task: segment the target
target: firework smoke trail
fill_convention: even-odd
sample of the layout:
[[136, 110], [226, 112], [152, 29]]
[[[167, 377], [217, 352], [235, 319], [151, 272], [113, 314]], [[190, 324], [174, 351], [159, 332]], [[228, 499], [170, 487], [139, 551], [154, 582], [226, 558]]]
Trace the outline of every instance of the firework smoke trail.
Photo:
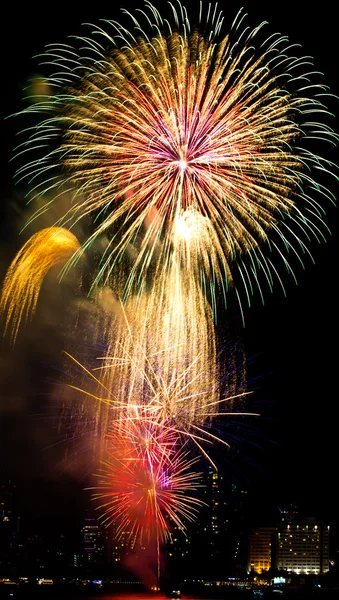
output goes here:
[[[225, 294], [235, 272], [245, 288], [249, 301], [254, 281], [260, 286], [259, 270], [271, 287], [276, 276], [281, 283], [279, 271], [265, 250], [275, 249], [286, 270], [292, 270], [287, 258], [288, 252], [301, 260], [310, 237], [324, 239], [323, 204], [333, 195], [312, 177], [321, 171], [333, 171], [333, 164], [312, 153], [311, 138], [334, 143], [337, 137], [326, 123], [315, 122], [328, 114], [324, 101], [328, 92], [326, 85], [319, 83], [310, 58], [294, 56], [298, 48], [276, 33], [264, 39], [262, 35], [263, 23], [251, 31], [245, 27], [243, 12], [238, 13], [228, 36], [222, 37], [222, 13], [210, 10], [206, 19], [201, 16], [198, 28], [190, 26], [185, 8], [178, 3], [174, 13], [174, 24], [162, 19], [156, 8], [146, 1], [140, 24], [131, 14], [132, 31], [111, 20], [95, 28], [92, 37], [79, 38], [79, 46], [48, 46], [43, 62], [57, 66], [57, 74], [47, 81], [56, 94], [26, 110], [48, 116], [31, 133], [31, 139], [18, 149], [19, 156], [43, 145], [44, 157], [26, 163], [18, 172], [18, 176], [36, 182], [36, 195], [47, 187], [58, 193], [60, 164], [69, 187], [74, 189], [74, 204], [61, 223], [65, 226], [90, 214], [95, 215], [95, 230], [69, 262], [68, 268], [98, 236], [109, 233], [109, 245], [102, 258], [95, 282], [106, 283], [128, 248], [135, 240], [155, 206], [159, 217], [148, 230], [153, 242], [146, 237], [137, 256], [138, 270], [133, 269], [126, 287], [127, 295], [135, 283], [142, 288], [153, 259], [166, 264], [163, 256], [157, 256], [157, 242], [166, 237], [185, 210], [192, 210], [209, 220], [212, 239], [205, 247], [200, 276], [208, 287], [221, 286]], [[48, 139], [60, 141], [60, 145], [48, 152]]]
[[30, 321], [35, 311], [41, 287], [46, 275], [53, 266], [63, 264], [79, 247], [79, 243], [75, 236], [65, 228], [51, 227], [42, 230], [32, 236], [24, 245], [12, 262], [8, 270], [4, 282], [0, 302], [0, 312], [6, 316], [4, 333], [8, 332], [12, 343], [14, 344], [22, 320]]

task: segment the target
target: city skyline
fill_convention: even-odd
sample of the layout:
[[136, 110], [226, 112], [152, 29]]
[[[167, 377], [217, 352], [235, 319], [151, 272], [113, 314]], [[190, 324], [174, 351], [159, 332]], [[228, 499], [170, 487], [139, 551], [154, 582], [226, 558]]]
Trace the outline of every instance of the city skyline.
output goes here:
[[[248, 504], [251, 500], [246, 490], [233, 484], [229, 485], [222, 477], [211, 470], [206, 480], [205, 505], [195, 524], [188, 527], [187, 535], [173, 523], [171, 539], [162, 547], [160, 563], [160, 576], [171, 573], [181, 577], [217, 580], [224, 576], [231, 577], [280, 569], [299, 573], [327, 574], [336, 564], [337, 546], [329, 525], [315, 517], [304, 516], [295, 505], [277, 507], [264, 517], [259, 513], [248, 519]], [[70, 519], [69, 515], [57, 515], [53, 521], [46, 515], [36, 519], [21, 511], [25, 506], [24, 498], [25, 490], [10, 480], [2, 478], [0, 482], [0, 491], [1, 575], [6, 576], [11, 572], [17, 576], [25, 574], [31, 577], [36, 573], [42, 576], [69, 576], [87, 572], [98, 577], [127, 576], [131, 565], [131, 574], [152, 585], [155, 573], [150, 566], [156, 556], [149, 546], [142, 543], [126, 529], [121, 536], [117, 534], [117, 524], [112, 523], [108, 528], [102, 523], [94, 505], [88, 505], [84, 496], [76, 518]], [[326, 554], [311, 540], [321, 531], [325, 533]], [[290, 533], [296, 538], [296, 558], [289, 557]], [[309, 541], [306, 554], [300, 551], [305, 534]], [[279, 532], [281, 533], [282, 553], [279, 560], [278, 553]], [[302, 570], [300, 561], [304, 562], [306, 572]]]

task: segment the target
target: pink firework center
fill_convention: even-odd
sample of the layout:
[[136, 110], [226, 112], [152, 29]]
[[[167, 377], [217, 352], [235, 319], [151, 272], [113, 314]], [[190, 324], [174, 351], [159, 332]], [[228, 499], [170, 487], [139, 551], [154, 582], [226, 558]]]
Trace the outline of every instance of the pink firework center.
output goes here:
[[137, 422], [126, 415], [121, 421], [121, 426], [116, 427], [107, 444], [109, 459], [103, 462], [102, 468], [97, 477], [97, 483], [93, 488], [93, 499], [97, 501], [102, 514], [103, 521], [107, 524], [114, 522], [118, 524], [117, 530], [118, 536], [123, 532], [133, 538], [137, 538], [142, 542], [153, 540], [164, 541], [170, 534], [173, 524], [183, 529], [185, 520], [194, 520], [202, 503], [193, 492], [202, 486], [201, 475], [193, 469], [196, 461], [188, 458], [188, 452], [180, 446], [171, 429], [148, 426], [145, 421]]

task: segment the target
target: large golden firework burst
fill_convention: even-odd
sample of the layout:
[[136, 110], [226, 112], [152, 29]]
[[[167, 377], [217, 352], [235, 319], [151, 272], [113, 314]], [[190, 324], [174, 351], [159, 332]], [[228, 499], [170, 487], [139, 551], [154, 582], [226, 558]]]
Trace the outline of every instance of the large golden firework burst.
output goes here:
[[312, 70], [310, 59], [295, 55], [297, 48], [278, 34], [263, 38], [262, 25], [252, 30], [244, 25], [244, 14], [240, 11], [227, 35], [222, 34], [223, 14], [212, 10], [194, 26], [190, 26], [185, 8], [178, 3], [174, 13], [173, 25], [161, 17], [156, 8], [146, 1], [139, 21], [131, 14], [131, 31], [111, 20], [95, 28], [91, 37], [80, 38], [73, 46], [50, 45], [44, 59], [59, 69], [47, 82], [55, 94], [28, 108], [28, 112], [38, 112], [41, 118], [24, 150], [53, 142], [53, 148], [19, 169], [19, 177], [34, 178], [36, 195], [54, 187], [56, 197], [61, 182], [73, 188], [73, 204], [59, 224], [66, 226], [89, 215], [93, 215], [93, 231], [68, 264], [68, 268], [98, 236], [108, 236], [107, 248], [101, 259], [95, 280], [107, 283], [113, 270], [136, 242], [146, 222], [147, 229], [126, 288], [128, 294], [133, 284], [139, 285], [154, 264], [164, 263], [177, 223], [187, 211], [199, 215], [205, 221], [206, 231], [197, 247], [201, 263], [201, 275], [205, 288], [213, 291], [217, 283], [226, 292], [236, 273], [250, 297], [253, 281], [260, 283], [259, 271], [263, 272], [270, 286], [279, 269], [270, 258], [269, 250], [276, 249], [276, 256], [289, 271], [288, 253], [300, 256], [307, 251], [308, 236], [324, 237], [323, 200], [331, 194], [313, 179], [315, 169], [333, 171], [331, 164], [311, 151], [310, 138], [334, 142], [337, 137], [326, 123], [317, 123], [317, 117], [329, 114], [323, 103], [328, 90]]

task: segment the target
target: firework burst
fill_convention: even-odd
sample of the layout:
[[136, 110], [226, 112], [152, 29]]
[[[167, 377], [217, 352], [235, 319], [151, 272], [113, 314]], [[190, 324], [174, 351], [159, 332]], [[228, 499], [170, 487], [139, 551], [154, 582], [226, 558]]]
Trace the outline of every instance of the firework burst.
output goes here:
[[[48, 138], [60, 143], [40, 159], [26, 163], [17, 173], [36, 182], [36, 195], [47, 187], [58, 189], [60, 164], [68, 186], [74, 188], [74, 203], [62, 220], [63, 225], [91, 214], [96, 217], [94, 231], [69, 262], [68, 268], [99, 235], [108, 234], [109, 242], [95, 279], [106, 282], [130, 245], [134, 243], [147, 220], [151, 222], [138, 254], [138, 270], [134, 269], [131, 277], [137, 285], [155, 261], [162, 263], [168, 250], [164, 243], [159, 257], [157, 242], [170, 239], [178, 222], [186, 212], [199, 214], [209, 233], [199, 247], [201, 263], [200, 274], [209, 289], [219, 283], [226, 292], [235, 272], [250, 298], [253, 280], [259, 282], [259, 271], [263, 272], [271, 287], [277, 270], [264, 250], [275, 248], [289, 271], [287, 251], [300, 257], [306, 251], [309, 237], [324, 238], [323, 201], [332, 194], [312, 178], [317, 170], [333, 171], [332, 165], [312, 152], [311, 138], [335, 143], [336, 136], [328, 125], [316, 122], [318, 116], [326, 116], [327, 110], [323, 103], [329, 89], [320, 83], [309, 57], [295, 57], [296, 47], [278, 35], [262, 38], [262, 25], [251, 31], [244, 26], [244, 14], [239, 13], [228, 35], [222, 36], [222, 13], [209, 11], [206, 20], [201, 15], [198, 26], [191, 26], [184, 8], [178, 3], [173, 25], [163, 18], [148, 1], [139, 22], [131, 14], [132, 31], [110, 20], [95, 28], [92, 38], [79, 38], [79, 46], [48, 46], [44, 61], [58, 67], [58, 72], [47, 81], [56, 94], [29, 108], [28, 112], [48, 113], [19, 152], [48, 145]], [[149, 219], [155, 209], [158, 219]]]
[[103, 522], [108, 524], [113, 521], [119, 524], [117, 528], [117, 535], [127, 531], [132, 538], [138, 538], [140, 542], [154, 540], [163, 541], [169, 536], [173, 523], [181, 529], [185, 529], [185, 522], [194, 520], [202, 503], [193, 493], [202, 485], [200, 474], [193, 470], [196, 460], [188, 457], [188, 451], [182, 447], [178, 450], [178, 440], [171, 429], [154, 427], [151, 422], [151, 415], [147, 418], [136, 420], [134, 416], [130, 420], [128, 411], [121, 413], [121, 419], [114, 429], [112, 436], [108, 436], [108, 460], [103, 461], [97, 484], [93, 489], [93, 499], [97, 501]]
[[[214, 354], [208, 360], [202, 347], [200, 353], [190, 355], [191, 345], [183, 352], [184, 344], [179, 348], [172, 344], [162, 347], [158, 345], [165, 337], [155, 335], [162, 327], [151, 327], [150, 320], [146, 320], [146, 327], [141, 331], [134, 321], [126, 321], [126, 312], [123, 317], [124, 326], [118, 324], [112, 337], [106, 355], [96, 361], [98, 366], [88, 368], [74, 356], [67, 356], [67, 371], [72, 363], [76, 368], [75, 381], [71, 384], [69, 375], [66, 390], [61, 394], [64, 400], [63, 421], [66, 425], [69, 421], [75, 429], [69, 437], [69, 443], [80, 443], [83, 438], [92, 440], [95, 457], [102, 459], [107, 451], [107, 437], [113, 439], [113, 431], [121, 429], [121, 422], [128, 418], [130, 434], [133, 423], [139, 432], [143, 425], [148, 431], [152, 428], [154, 440], [160, 439], [163, 434], [170, 435], [186, 445], [194, 455], [199, 455], [216, 467], [209, 451], [213, 445], [219, 445], [228, 450], [231, 444], [227, 437], [214, 429], [215, 420], [220, 424], [248, 417], [257, 417], [258, 413], [246, 412], [245, 405], [249, 392], [246, 387], [244, 366], [231, 351], [223, 356], [223, 369], [228, 374], [221, 379], [219, 370], [213, 361], [218, 362]], [[145, 316], [139, 309], [137, 315], [143, 320]]]

